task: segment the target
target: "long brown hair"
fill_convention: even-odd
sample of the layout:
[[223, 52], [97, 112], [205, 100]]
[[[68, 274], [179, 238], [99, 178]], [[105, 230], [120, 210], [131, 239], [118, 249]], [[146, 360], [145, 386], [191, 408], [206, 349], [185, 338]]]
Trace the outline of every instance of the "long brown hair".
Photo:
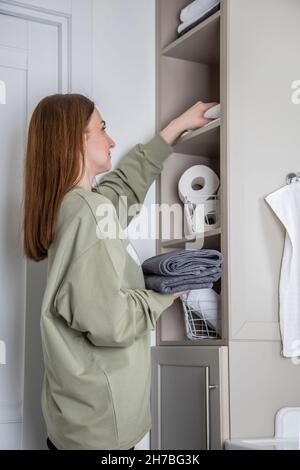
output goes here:
[[55, 233], [55, 223], [63, 197], [80, 180], [84, 173], [85, 164], [84, 157], [84, 145], [83, 136], [90, 118], [95, 108], [95, 103], [83, 95], [68, 93], [48, 96], [41, 100], [34, 111], [29, 125], [26, 154], [24, 165], [24, 193], [23, 197], [24, 211], [23, 227], [24, 231], [24, 251], [26, 256], [35, 261], [40, 261], [47, 257], [48, 249], [53, 241]]

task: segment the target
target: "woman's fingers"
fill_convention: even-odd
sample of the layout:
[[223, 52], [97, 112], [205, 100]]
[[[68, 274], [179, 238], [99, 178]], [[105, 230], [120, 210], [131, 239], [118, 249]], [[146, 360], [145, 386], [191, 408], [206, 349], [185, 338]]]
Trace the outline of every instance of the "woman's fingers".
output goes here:
[[180, 123], [182, 129], [188, 130], [193, 130], [202, 127], [212, 121], [212, 119], [204, 117], [205, 112], [219, 103], [213, 102], [205, 103], [198, 101], [197, 103], [187, 110], [181, 115], [177, 119]]
[[202, 127], [212, 121], [214, 119], [206, 118], [204, 116], [205, 112], [219, 103], [215, 102], [204, 103], [201, 101], [199, 101], [189, 108], [182, 114], [169, 123], [167, 127], [161, 131], [161, 135], [168, 143], [172, 145], [178, 137], [187, 131], [194, 130]]
[[187, 294], [191, 291], [187, 290], [189, 291], [185, 291], [177, 292], [173, 294], [175, 299], [185, 294]]
[[215, 102], [211, 102], [213, 103], [203, 103], [203, 109], [205, 113], [208, 109], [209, 109], [219, 104]]

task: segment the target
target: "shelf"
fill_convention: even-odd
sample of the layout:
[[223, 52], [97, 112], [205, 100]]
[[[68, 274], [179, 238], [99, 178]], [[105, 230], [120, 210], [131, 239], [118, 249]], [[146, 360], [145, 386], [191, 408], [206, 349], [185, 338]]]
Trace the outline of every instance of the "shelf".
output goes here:
[[[163, 240], [161, 243], [162, 248], [170, 248], [186, 244], [187, 243], [191, 243], [196, 241], [196, 237], [194, 238], [186, 238], [170, 240]], [[199, 240], [199, 236], [203, 235], [203, 239], [214, 236], [221, 235], [221, 229], [220, 228], [216, 229], [207, 231], [202, 234], [198, 234], [198, 238]]]
[[199, 149], [201, 149], [201, 154], [206, 156], [219, 157], [220, 139], [220, 134], [221, 120], [217, 119], [207, 125], [199, 129], [194, 131], [190, 131], [186, 134], [182, 136], [175, 142], [174, 146], [176, 152], [184, 153], [195, 154], [199, 153]]
[[205, 64], [214, 64], [219, 62], [220, 48], [220, 10], [210, 17], [177, 39], [162, 50], [162, 55]]
[[220, 118], [219, 118], [215, 120], [206, 125], [201, 128], [194, 131], [187, 131], [181, 136], [176, 144], [176, 145], [182, 143], [187, 142], [209, 132], [214, 129], [220, 127]]
[[199, 346], [226, 346], [228, 342], [224, 339], [215, 339], [207, 338], [209, 339], [190, 340], [188, 339], [180, 341], [175, 341], [165, 340], [160, 342], [158, 346], [192, 346], [190, 347]]

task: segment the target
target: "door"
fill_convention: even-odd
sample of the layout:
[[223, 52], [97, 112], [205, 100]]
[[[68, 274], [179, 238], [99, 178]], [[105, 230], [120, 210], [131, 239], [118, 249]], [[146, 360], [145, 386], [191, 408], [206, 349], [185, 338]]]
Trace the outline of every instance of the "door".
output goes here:
[[43, 372], [43, 361], [40, 334], [40, 310], [47, 277], [47, 260], [37, 263], [25, 260], [22, 250], [22, 212], [23, 166], [27, 127], [33, 110], [42, 97], [55, 93], [78, 92], [91, 96], [91, 36], [92, 0], [38, 0], [11, 2], [0, 0], [0, 79], [1, 89], [0, 112], [0, 139], [1, 145], [0, 178], [0, 214], [2, 225], [0, 248], [0, 341], [6, 357], [5, 364], [0, 366], [0, 449], [45, 449], [46, 430], [41, 410], [40, 401]]
[[228, 415], [227, 402], [228, 398], [227, 369], [227, 347], [206, 347], [188, 346], [178, 347], [163, 346], [151, 348], [152, 367], [151, 372], [151, 413], [152, 417], [151, 440], [151, 450], [200, 450], [221, 449], [224, 441], [228, 436]]

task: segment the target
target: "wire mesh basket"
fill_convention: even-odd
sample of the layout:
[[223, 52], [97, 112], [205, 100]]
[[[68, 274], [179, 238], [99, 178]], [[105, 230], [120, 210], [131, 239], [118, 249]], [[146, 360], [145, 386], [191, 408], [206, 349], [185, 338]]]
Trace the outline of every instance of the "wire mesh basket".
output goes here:
[[205, 308], [202, 302], [195, 302], [191, 305], [188, 300], [181, 298], [181, 300], [183, 307], [185, 324], [186, 334], [190, 340], [207, 339], [209, 338], [214, 339], [219, 339], [220, 337], [219, 303], [213, 302], [205, 301]]
[[185, 235], [191, 235], [202, 234], [210, 230], [216, 229], [220, 227], [220, 200], [218, 195], [208, 195], [204, 196], [198, 196], [198, 200], [197, 204], [190, 202], [185, 196], [184, 203], [184, 211]]

